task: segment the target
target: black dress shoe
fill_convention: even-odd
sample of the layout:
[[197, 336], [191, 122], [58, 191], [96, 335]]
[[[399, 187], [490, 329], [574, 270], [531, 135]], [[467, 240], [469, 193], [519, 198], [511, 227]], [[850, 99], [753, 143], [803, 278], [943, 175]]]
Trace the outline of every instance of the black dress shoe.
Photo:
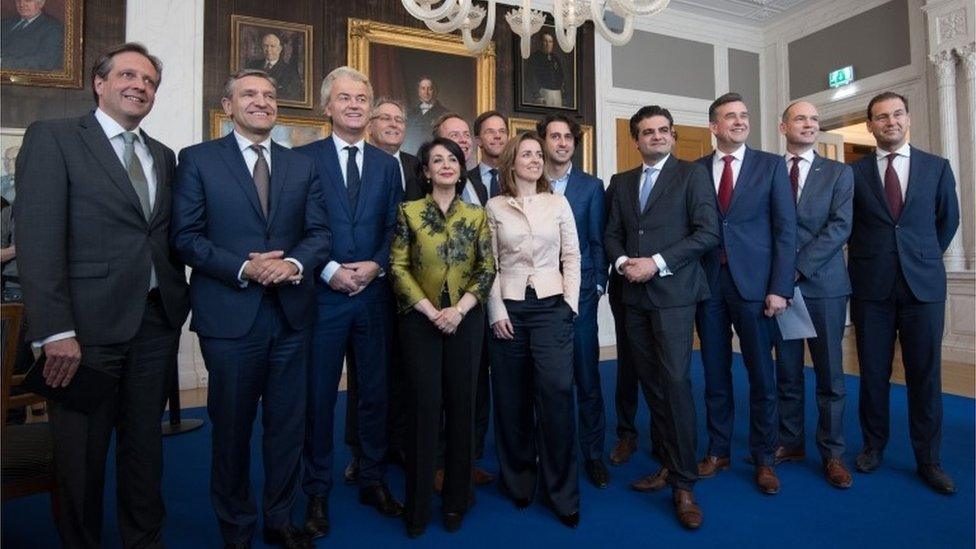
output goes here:
[[345, 469], [343, 475], [345, 483], [349, 485], [356, 484], [358, 480], [359, 470], [359, 458], [353, 457]]
[[289, 524], [279, 529], [273, 529], [265, 527], [263, 533], [264, 542], [269, 545], [275, 545], [291, 549], [308, 549], [312, 547], [311, 540], [304, 532], [293, 525]]
[[404, 468], [406, 464], [406, 455], [403, 450], [393, 449], [388, 449], [385, 458], [388, 463], [399, 467]]
[[610, 482], [610, 475], [608, 470], [600, 459], [594, 460], [587, 460], [584, 465], [585, 472], [591, 483], [598, 488], [606, 488]]
[[309, 500], [306, 513], [306, 519], [304, 525], [305, 530], [311, 539], [316, 539], [324, 537], [330, 532], [330, 526], [328, 514], [328, 501], [326, 497], [316, 496], [312, 496]]
[[918, 473], [932, 489], [938, 493], [947, 495], [955, 493], [956, 489], [952, 478], [942, 469], [940, 465], [920, 465], [917, 470]]
[[882, 452], [869, 448], [865, 447], [857, 456], [855, 460], [855, 466], [857, 470], [863, 473], [872, 473], [879, 467], [882, 461]]
[[514, 498], [514, 504], [518, 510], [523, 510], [527, 508], [531, 505], [532, 501], [530, 498]]
[[406, 527], [406, 531], [408, 538], [415, 539], [425, 534], [426, 526], [424, 525], [414, 525], [407, 523]]
[[463, 517], [462, 513], [449, 512], [445, 512], [443, 518], [443, 523], [445, 530], [452, 533], [457, 531], [461, 528]]
[[575, 528], [578, 526], [580, 519], [580, 515], [578, 511], [565, 515], [557, 514], [559, 521], [564, 525], [570, 528]]
[[403, 514], [404, 508], [402, 504], [394, 498], [385, 484], [380, 484], [361, 488], [359, 494], [359, 500], [361, 504], [369, 505], [373, 507], [383, 515], [389, 517], [398, 517]]

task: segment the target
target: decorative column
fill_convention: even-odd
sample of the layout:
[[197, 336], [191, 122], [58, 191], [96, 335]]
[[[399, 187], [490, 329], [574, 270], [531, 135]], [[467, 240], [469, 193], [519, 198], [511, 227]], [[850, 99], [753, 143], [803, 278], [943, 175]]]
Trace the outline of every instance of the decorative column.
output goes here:
[[[952, 50], [943, 50], [928, 57], [936, 68], [940, 129], [939, 134], [941, 155], [948, 159], [954, 174], [959, 175], [958, 148], [958, 130], [956, 106], [956, 58]], [[957, 231], [944, 258], [947, 270], [952, 271], [966, 270], [965, 256], [962, 244], [961, 231]], [[959, 186], [957, 181], [956, 189], [957, 199], [959, 198]]]
[[[974, 228], [976, 228], [976, 179], [976, 160], [972, 148], [967, 148], [963, 159], [968, 159], [964, 173], [958, 174], [961, 195], [963, 200], [961, 207], [963, 216], [964, 250], [968, 270], [976, 270], [976, 242], [974, 242]], [[968, 119], [964, 122], [968, 125], [965, 143], [971, 144], [976, 142], [976, 110], [972, 107], [976, 98], [976, 43], [971, 43], [956, 50], [964, 68], [965, 84], [965, 93], [962, 104], [968, 106], [965, 110], [968, 114]]]

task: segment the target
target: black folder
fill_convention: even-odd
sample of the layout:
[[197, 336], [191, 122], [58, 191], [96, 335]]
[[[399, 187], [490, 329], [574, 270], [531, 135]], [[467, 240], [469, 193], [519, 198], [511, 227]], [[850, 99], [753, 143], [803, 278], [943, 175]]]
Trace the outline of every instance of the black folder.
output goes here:
[[52, 387], [46, 384], [43, 374], [44, 366], [46, 359], [45, 355], [41, 354], [27, 373], [20, 386], [26, 391], [38, 394], [49, 400], [55, 401], [71, 409], [87, 414], [92, 413], [106, 397], [118, 385], [118, 377], [99, 369], [80, 364], [76, 373], [67, 387]]

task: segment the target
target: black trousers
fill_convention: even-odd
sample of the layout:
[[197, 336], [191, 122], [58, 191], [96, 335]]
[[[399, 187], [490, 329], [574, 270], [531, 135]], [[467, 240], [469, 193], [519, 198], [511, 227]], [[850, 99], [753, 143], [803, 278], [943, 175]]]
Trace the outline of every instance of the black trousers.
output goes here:
[[167, 393], [167, 381], [175, 363], [180, 331], [170, 326], [158, 297], [148, 298], [140, 328], [133, 339], [121, 344], [90, 346], [82, 345], [83, 364], [120, 376], [116, 390], [92, 413], [88, 415], [64, 407], [53, 401], [48, 404], [59, 487], [60, 518], [58, 527], [63, 545], [70, 548], [95, 548], [101, 546], [105, 462], [113, 430], [116, 434], [118, 521], [123, 547], [163, 547], [162, 529], [165, 512], [161, 491], [162, 463], [161, 421]]
[[941, 345], [944, 326], [945, 302], [921, 302], [915, 298], [899, 270], [891, 295], [888, 299], [875, 301], [853, 298], [853, 318], [856, 330], [857, 351], [860, 369], [859, 416], [865, 447], [880, 451], [884, 450], [889, 437], [889, 404], [890, 380], [896, 335], [900, 342], [907, 386], [910, 438], [918, 465], [939, 464], [943, 413], [941, 387]]
[[696, 458], [696, 412], [691, 388], [690, 371], [696, 305], [670, 308], [654, 308], [646, 298], [640, 306], [628, 306], [626, 316], [627, 330], [638, 378], [651, 398], [650, 407], [654, 429], [660, 444], [657, 448], [664, 465], [670, 470], [669, 481], [673, 487], [691, 491], [698, 477]]
[[404, 351], [405, 407], [407, 413], [406, 520], [410, 525], [421, 526], [429, 523], [442, 415], [444, 420], [444, 461], [443, 508], [445, 512], [465, 513], [473, 493], [474, 427], [475, 393], [484, 332], [484, 312], [479, 305], [469, 311], [453, 335], [444, 335], [432, 322], [419, 312], [411, 311], [400, 317], [399, 332]]
[[499, 480], [501, 489], [515, 499], [532, 499], [540, 476], [543, 492], [557, 513], [564, 515], [579, 511], [578, 467], [575, 449], [575, 404], [573, 390], [573, 311], [560, 295], [539, 299], [531, 288], [527, 288], [524, 301], [505, 300], [505, 305], [514, 329], [514, 340], [491, 339], [492, 382], [495, 410], [495, 436], [500, 469]]
[[[639, 384], [636, 371], [633, 364], [633, 356], [627, 333], [626, 320], [626, 306], [623, 302], [619, 291], [612, 291], [607, 295], [612, 314], [614, 318], [617, 355], [617, 373], [615, 387], [614, 400], [617, 420], [616, 431], [618, 439], [637, 439], [638, 433], [635, 423], [638, 404], [638, 387], [644, 395], [645, 402], [650, 410], [651, 397], [646, 386]], [[654, 417], [650, 417], [651, 454], [660, 461], [659, 454], [660, 443], [657, 430], [653, 428]]]

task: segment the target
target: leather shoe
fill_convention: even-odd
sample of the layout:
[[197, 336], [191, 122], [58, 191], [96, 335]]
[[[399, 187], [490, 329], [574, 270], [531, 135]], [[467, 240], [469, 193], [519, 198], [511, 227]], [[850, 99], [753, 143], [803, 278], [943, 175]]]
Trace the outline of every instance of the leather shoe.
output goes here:
[[479, 486], [486, 485], [493, 483], [495, 479], [494, 475], [493, 475], [484, 469], [475, 466], [473, 470], [474, 474], [474, 480], [475, 484]]
[[774, 464], [778, 465], [785, 462], [795, 462], [802, 461], [806, 458], [805, 451], [802, 447], [798, 448], [791, 448], [784, 446], [778, 446], [774, 454]]
[[359, 458], [353, 457], [346, 467], [343, 474], [344, 482], [348, 485], [356, 484], [358, 480], [359, 470]]
[[956, 488], [952, 479], [939, 465], [921, 465], [917, 468], [917, 472], [934, 491], [941, 494], [952, 494], [956, 492]]
[[602, 489], [607, 487], [610, 482], [610, 474], [606, 467], [600, 459], [593, 460], [586, 460], [584, 466], [585, 471], [591, 483], [598, 488]]
[[380, 484], [361, 488], [359, 494], [359, 500], [361, 504], [369, 505], [373, 507], [383, 515], [389, 517], [397, 517], [403, 514], [404, 508], [402, 504], [394, 498], [385, 484]]
[[780, 482], [772, 467], [768, 466], [757, 466], [755, 473], [755, 480], [758, 487], [762, 493], [769, 495], [773, 495], [778, 493], [780, 488]]
[[855, 459], [855, 466], [858, 471], [864, 473], [872, 473], [880, 466], [883, 456], [882, 452], [870, 448], [864, 447]]
[[328, 514], [328, 501], [326, 497], [316, 496], [311, 496], [308, 502], [306, 513], [306, 519], [304, 525], [305, 530], [312, 540], [324, 537], [330, 532], [330, 526]]
[[450, 512], [445, 512], [443, 518], [443, 524], [446, 531], [451, 533], [456, 532], [461, 528], [463, 517], [462, 513]]
[[521, 511], [529, 507], [532, 502], [530, 498], [514, 498], [514, 503], [517, 509]]
[[304, 532], [293, 525], [289, 524], [281, 528], [277, 529], [264, 528], [263, 535], [264, 542], [269, 545], [275, 545], [291, 549], [307, 549], [312, 547], [311, 540]]
[[691, 491], [679, 489], [675, 489], [673, 496], [673, 500], [677, 517], [682, 526], [688, 529], [696, 529], [700, 527], [703, 521], [703, 514], [701, 509], [695, 501]]
[[731, 464], [730, 458], [707, 455], [703, 460], [698, 463], [698, 474], [699, 478], [710, 478], [715, 476], [720, 471], [728, 469]]
[[667, 481], [669, 474], [668, 468], [662, 466], [658, 471], [650, 475], [641, 478], [629, 484], [633, 490], [640, 492], [651, 492], [660, 490], [667, 486]]
[[557, 515], [558, 520], [565, 526], [575, 529], [578, 525], [580, 520], [580, 515], [578, 511], [566, 515], [558, 514]]
[[439, 494], [442, 492], [444, 480], [444, 469], [437, 469], [435, 473], [434, 482], [434, 492]]
[[406, 528], [406, 532], [408, 537], [412, 539], [416, 539], [424, 534], [427, 526], [421, 525], [413, 525], [407, 522]]
[[830, 458], [825, 462], [824, 469], [825, 476], [829, 484], [834, 487], [844, 489], [851, 487], [853, 483], [852, 477], [848, 469], [840, 458]]
[[617, 466], [621, 465], [627, 462], [636, 451], [636, 439], [632, 437], [626, 437], [618, 440], [616, 444], [611, 451], [609, 456], [609, 460], [612, 465]]

